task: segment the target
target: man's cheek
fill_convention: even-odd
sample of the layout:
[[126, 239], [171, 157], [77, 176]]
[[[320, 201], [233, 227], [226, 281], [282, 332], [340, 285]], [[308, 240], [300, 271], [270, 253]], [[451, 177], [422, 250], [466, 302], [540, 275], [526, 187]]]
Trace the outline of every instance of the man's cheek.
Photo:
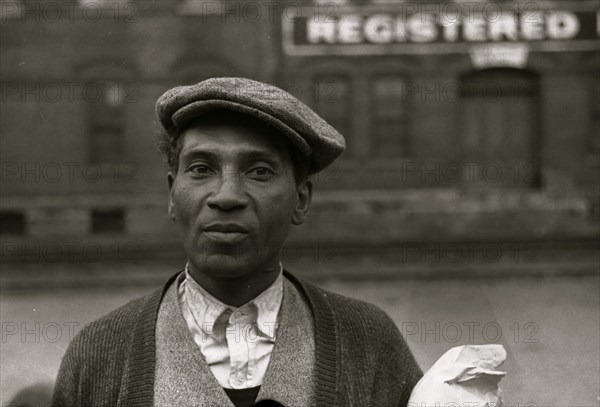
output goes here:
[[175, 191], [174, 198], [174, 204], [176, 212], [176, 216], [178, 216], [181, 221], [189, 222], [193, 220], [199, 212], [201, 208], [201, 204], [202, 200], [198, 193], [194, 194], [191, 190], [181, 188]]
[[181, 224], [184, 228], [189, 225], [190, 217], [190, 213], [188, 208], [181, 203], [177, 204], [176, 202], [175, 207], [175, 218], [177, 222]]
[[273, 216], [264, 226], [262, 231], [262, 235], [267, 239], [269, 243], [279, 243], [286, 239], [288, 229], [289, 231], [288, 223], [292, 223], [290, 218], [289, 220], [287, 214], [277, 213], [278, 216]]

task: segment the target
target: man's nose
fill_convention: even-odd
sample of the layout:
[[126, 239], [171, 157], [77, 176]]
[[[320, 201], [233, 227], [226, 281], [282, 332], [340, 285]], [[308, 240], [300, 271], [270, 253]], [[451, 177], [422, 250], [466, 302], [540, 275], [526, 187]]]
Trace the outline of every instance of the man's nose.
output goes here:
[[219, 209], [225, 211], [230, 211], [236, 209], [244, 209], [249, 203], [248, 198], [244, 191], [240, 175], [236, 173], [223, 173], [214, 192], [207, 198], [207, 205], [212, 209]]

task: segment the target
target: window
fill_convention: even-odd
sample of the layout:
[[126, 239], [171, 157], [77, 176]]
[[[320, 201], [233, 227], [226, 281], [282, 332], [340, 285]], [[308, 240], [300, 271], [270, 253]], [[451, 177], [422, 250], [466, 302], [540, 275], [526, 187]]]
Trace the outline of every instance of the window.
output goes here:
[[230, 64], [217, 55], [207, 53], [205, 62], [200, 62], [184, 58], [178, 59], [173, 66], [173, 76], [178, 78], [179, 83], [183, 85], [192, 85], [210, 78], [217, 77], [235, 76], [236, 69]]
[[122, 161], [124, 152], [123, 148], [124, 144], [125, 126], [124, 101], [126, 90], [124, 85], [116, 81], [102, 80], [93, 82], [88, 82], [86, 95], [89, 143], [89, 156], [90, 162], [98, 164], [108, 164]]
[[11, 210], [4, 211], [0, 211], [0, 234], [5, 235], [25, 235], [26, 222], [25, 215], [21, 211]]
[[202, 15], [206, 14], [209, 15], [223, 12], [223, 0], [178, 0], [176, 4], [176, 12], [180, 15]]
[[465, 161], [477, 164], [475, 171], [462, 173], [471, 177], [467, 182], [482, 187], [526, 188], [539, 186], [539, 162], [538, 157], [540, 149], [539, 88], [539, 79], [536, 74], [523, 70], [504, 68], [495, 68], [475, 72], [463, 77], [461, 87], [461, 102], [462, 112], [460, 138], [461, 136]]
[[405, 78], [395, 75], [387, 75], [375, 78], [372, 83], [372, 109], [371, 113], [372, 145], [374, 154], [381, 156], [409, 156], [408, 129], [408, 102], [405, 94], [406, 86]]
[[131, 0], [79, 0], [80, 7], [85, 8], [89, 8], [92, 10], [102, 8], [114, 10], [116, 13], [117, 7], [124, 7], [129, 6]]
[[121, 208], [115, 208], [111, 209], [96, 209], [92, 210], [91, 228], [93, 234], [117, 233], [121, 233], [125, 231], [125, 211]]
[[588, 153], [587, 162], [596, 166], [600, 165], [600, 82], [598, 74], [594, 74], [592, 77], [592, 83], [590, 87], [591, 94], [590, 101], [591, 99], [590, 108], [590, 128], [588, 142]]
[[[137, 11], [140, 3], [133, 0], [78, 0], [81, 9], [80, 13], [87, 19], [94, 22], [98, 21], [100, 19], [133, 23], [139, 22], [138, 21]], [[122, 36], [113, 31], [113, 37], [123, 40]], [[116, 30], [120, 30], [114, 26], [113, 26]]]
[[311, 96], [313, 104], [317, 113], [326, 121], [337, 130], [348, 140], [351, 128], [350, 101], [350, 88], [349, 81], [346, 77], [338, 75], [320, 75], [315, 78]]

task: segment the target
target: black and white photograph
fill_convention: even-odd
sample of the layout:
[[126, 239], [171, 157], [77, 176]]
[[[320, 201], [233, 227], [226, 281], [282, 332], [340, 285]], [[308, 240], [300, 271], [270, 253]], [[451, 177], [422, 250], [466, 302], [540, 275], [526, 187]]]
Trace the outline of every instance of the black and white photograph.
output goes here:
[[0, 407], [198, 407], [321, 407], [600, 407], [600, 0], [0, 0]]

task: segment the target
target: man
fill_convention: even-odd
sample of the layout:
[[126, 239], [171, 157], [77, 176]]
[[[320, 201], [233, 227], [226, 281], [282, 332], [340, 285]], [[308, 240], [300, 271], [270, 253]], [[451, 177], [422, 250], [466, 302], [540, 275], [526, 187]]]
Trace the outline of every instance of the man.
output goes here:
[[150, 406], [249, 406], [264, 400], [273, 400], [285, 406], [404, 406], [422, 373], [392, 320], [375, 306], [326, 291], [293, 276], [280, 265], [281, 250], [292, 225], [302, 224], [311, 203], [312, 185], [309, 176], [330, 165], [346, 147], [342, 136], [309, 108], [289, 94], [273, 86], [241, 78], [213, 78], [192, 86], [172, 88], [157, 100], [157, 115], [165, 132], [162, 148], [169, 166], [169, 215], [179, 226], [187, 258], [186, 269], [172, 277], [160, 291], [134, 301], [85, 327], [73, 340], [63, 360], [54, 393], [55, 405]]

